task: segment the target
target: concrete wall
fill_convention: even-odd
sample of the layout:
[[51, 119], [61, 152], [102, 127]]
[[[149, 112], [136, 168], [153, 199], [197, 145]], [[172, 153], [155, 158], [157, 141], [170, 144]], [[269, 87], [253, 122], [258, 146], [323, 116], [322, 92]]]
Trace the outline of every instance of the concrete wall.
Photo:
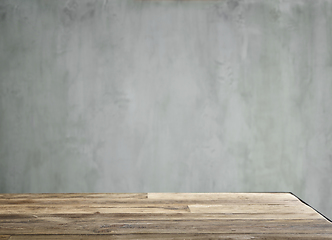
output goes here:
[[332, 0], [267, 0], [221, 1], [89, 0], [80, 1], [50, 0], [0, 0], [0, 192], [216, 192], [259, 191], [291, 191], [327, 216], [332, 218]]

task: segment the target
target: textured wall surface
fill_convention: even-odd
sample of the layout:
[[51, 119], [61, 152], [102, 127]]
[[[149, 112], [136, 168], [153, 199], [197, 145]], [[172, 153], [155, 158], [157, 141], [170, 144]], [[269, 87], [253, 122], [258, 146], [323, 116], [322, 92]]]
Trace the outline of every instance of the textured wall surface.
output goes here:
[[195, 192], [290, 191], [332, 219], [332, 2], [327, 0], [231, 0], [209, 1], [91, 0], [71, 1], [59, 0], [0, 0], [0, 192]]

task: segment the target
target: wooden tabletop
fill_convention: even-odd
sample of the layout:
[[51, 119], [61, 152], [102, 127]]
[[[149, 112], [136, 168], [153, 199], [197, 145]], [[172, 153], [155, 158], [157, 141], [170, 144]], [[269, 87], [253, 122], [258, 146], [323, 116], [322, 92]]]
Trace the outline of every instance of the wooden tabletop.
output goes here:
[[101, 194], [0, 194], [0, 239], [20, 240], [25, 239], [122, 239], [332, 239], [332, 223], [296, 197], [290, 193], [149, 193], [127, 194]]

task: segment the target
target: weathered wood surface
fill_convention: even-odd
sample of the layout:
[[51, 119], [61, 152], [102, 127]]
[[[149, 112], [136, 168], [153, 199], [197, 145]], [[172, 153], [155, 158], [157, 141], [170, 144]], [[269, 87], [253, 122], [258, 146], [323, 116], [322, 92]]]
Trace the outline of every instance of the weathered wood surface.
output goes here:
[[0, 194], [0, 240], [5, 239], [15, 240], [22, 239], [332, 239], [332, 223], [290, 193], [166, 193], [112, 194], [100, 193], [102, 194]]

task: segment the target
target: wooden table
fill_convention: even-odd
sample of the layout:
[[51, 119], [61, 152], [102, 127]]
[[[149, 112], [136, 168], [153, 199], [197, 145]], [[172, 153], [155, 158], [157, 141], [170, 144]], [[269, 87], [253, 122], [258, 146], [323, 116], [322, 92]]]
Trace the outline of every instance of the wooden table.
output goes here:
[[138, 194], [0, 194], [0, 239], [16, 240], [21, 239], [133, 239], [300, 239], [332, 239], [332, 223], [296, 197], [290, 193], [140, 193]]

